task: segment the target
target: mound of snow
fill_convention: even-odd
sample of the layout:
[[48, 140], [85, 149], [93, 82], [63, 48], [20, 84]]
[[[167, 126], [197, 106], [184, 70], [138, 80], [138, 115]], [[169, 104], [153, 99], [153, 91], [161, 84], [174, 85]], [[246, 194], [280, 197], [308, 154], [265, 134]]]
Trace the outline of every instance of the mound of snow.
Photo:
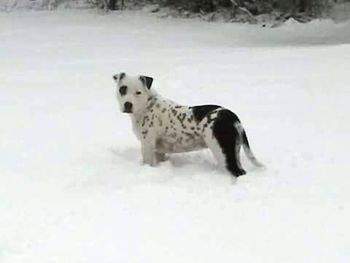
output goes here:
[[288, 19], [284, 22], [285, 27], [286, 26], [289, 26], [299, 24], [301, 23], [299, 22], [292, 17]]

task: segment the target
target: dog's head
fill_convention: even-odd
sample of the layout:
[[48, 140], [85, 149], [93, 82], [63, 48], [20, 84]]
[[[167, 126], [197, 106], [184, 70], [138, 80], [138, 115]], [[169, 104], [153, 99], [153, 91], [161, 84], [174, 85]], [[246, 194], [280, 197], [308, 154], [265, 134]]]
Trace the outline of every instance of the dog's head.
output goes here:
[[116, 96], [120, 106], [120, 110], [125, 113], [136, 114], [143, 111], [147, 105], [148, 98], [150, 97], [151, 93], [150, 89], [151, 89], [153, 78], [146, 76], [130, 76], [125, 73], [120, 73], [113, 76], [113, 78], [117, 86], [116, 92]]

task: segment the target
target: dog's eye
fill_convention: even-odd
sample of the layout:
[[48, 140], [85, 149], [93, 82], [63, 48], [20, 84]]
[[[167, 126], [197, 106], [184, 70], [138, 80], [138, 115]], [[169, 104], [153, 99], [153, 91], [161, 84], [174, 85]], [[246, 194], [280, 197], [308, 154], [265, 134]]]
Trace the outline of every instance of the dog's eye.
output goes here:
[[119, 93], [122, 95], [126, 95], [127, 91], [127, 86], [121, 86], [119, 89]]
[[141, 95], [143, 93], [141, 91], [137, 91], [136, 94], [137, 95]]

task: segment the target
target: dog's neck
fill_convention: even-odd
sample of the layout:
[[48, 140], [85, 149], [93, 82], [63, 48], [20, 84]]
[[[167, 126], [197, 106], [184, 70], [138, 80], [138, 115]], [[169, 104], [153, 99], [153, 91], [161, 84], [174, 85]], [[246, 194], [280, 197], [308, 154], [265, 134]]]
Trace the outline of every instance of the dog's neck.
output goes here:
[[149, 110], [154, 107], [159, 100], [159, 98], [158, 94], [153, 91], [154, 92], [151, 92], [147, 100], [147, 102], [144, 109], [140, 111], [136, 112], [134, 112], [131, 116], [133, 122], [137, 122], [140, 121]]
[[158, 99], [156, 95], [155, 94], [151, 94], [148, 99], [147, 101], [146, 108], [148, 110], [149, 110], [157, 103]]

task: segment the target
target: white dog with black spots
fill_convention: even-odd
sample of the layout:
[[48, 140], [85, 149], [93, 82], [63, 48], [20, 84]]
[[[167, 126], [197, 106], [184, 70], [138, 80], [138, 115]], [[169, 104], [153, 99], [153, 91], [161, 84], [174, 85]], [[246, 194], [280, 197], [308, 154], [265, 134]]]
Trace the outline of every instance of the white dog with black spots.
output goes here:
[[233, 176], [238, 177], [246, 173], [241, 164], [240, 159], [240, 150], [242, 145], [247, 156], [253, 164], [261, 168], [261, 165], [254, 156], [250, 148], [246, 134], [238, 117], [232, 111], [216, 105], [186, 106], [180, 105], [157, 94], [152, 87], [153, 78], [146, 76], [130, 76], [125, 73], [120, 73], [112, 76], [117, 86], [116, 95], [122, 112], [130, 114], [134, 132], [141, 143], [142, 154], [143, 162], [152, 166], [156, 166], [160, 162], [166, 160], [166, 154], [186, 152], [209, 148], [217, 160], [220, 166], [226, 168]]

